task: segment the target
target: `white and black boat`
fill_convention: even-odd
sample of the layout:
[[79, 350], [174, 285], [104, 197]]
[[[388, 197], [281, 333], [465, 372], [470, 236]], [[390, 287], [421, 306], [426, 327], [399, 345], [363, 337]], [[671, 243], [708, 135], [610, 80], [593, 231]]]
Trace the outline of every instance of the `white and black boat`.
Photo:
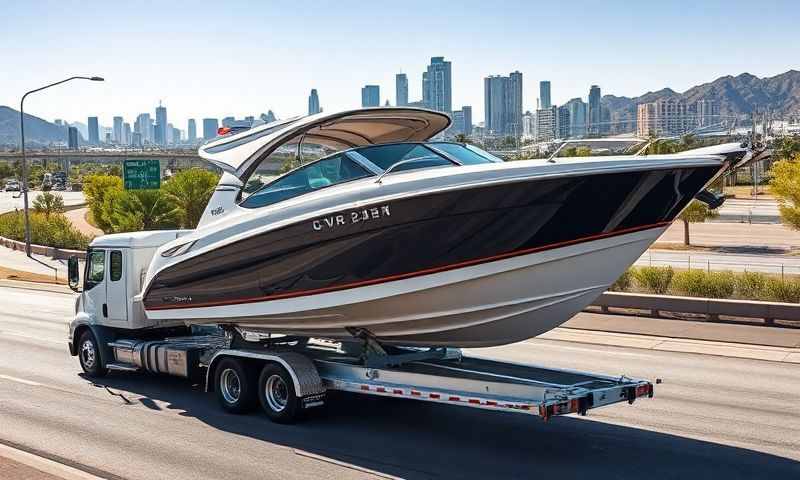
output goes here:
[[[589, 304], [646, 250], [678, 215], [729, 163], [724, 156], [692, 153], [654, 156], [619, 156], [504, 162], [470, 145], [429, 140], [449, 126], [449, 117], [438, 112], [406, 108], [380, 108], [319, 115], [265, 125], [212, 141], [201, 148], [200, 155], [226, 170], [197, 230], [159, 248], [146, 275], [140, 300], [147, 318], [160, 323], [232, 323], [248, 330], [336, 338], [366, 332], [383, 343], [402, 345], [472, 347], [506, 344], [535, 336], [561, 324]], [[282, 163], [310, 154], [321, 157], [267, 182], [264, 178]]]

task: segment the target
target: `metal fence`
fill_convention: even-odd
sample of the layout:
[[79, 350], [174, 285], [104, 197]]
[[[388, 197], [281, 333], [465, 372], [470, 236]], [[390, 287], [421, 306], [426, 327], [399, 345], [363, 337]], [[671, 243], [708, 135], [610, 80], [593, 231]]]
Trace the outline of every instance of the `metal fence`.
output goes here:
[[634, 266], [669, 266], [682, 269], [700, 269], [708, 271], [716, 271], [723, 270], [741, 272], [757, 272], [780, 275], [782, 279], [786, 275], [800, 275], [800, 256], [797, 263], [765, 262], [740, 262], [733, 260], [721, 260], [709, 258], [703, 258], [703, 255], [688, 255], [684, 258], [671, 258], [648, 252], [638, 259]]

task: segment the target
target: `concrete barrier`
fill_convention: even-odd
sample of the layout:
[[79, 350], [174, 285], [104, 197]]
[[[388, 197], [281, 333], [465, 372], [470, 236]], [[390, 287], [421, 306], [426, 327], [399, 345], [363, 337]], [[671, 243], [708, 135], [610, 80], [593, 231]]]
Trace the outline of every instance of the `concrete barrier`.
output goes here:
[[612, 313], [610, 309], [632, 309], [649, 311], [652, 316], [660, 317], [665, 312], [705, 315], [709, 321], [720, 321], [720, 316], [756, 319], [763, 320], [765, 325], [774, 325], [775, 320], [800, 321], [800, 304], [743, 300], [719, 299], [657, 295], [615, 292], [605, 292], [594, 301], [593, 306], [600, 307], [602, 311]]
[[[64, 260], [69, 258], [70, 256], [75, 255], [80, 259], [85, 259], [86, 252], [82, 251], [74, 250], [31, 244], [31, 252], [37, 254], [47, 256], [57, 260]], [[4, 237], [0, 237], [0, 245], [13, 250], [25, 251], [25, 243]]]

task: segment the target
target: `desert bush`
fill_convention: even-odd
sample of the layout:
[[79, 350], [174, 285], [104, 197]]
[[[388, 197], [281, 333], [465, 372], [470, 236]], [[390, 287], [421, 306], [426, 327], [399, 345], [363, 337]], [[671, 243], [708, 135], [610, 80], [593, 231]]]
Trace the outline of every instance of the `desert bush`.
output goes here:
[[676, 293], [683, 295], [701, 297], [705, 296], [705, 292], [706, 272], [702, 270], [686, 270], [677, 272], [674, 274], [671, 285], [671, 289]]
[[629, 290], [632, 282], [632, 269], [628, 269], [612, 284], [609, 290], [612, 291], [624, 292]]
[[729, 271], [713, 271], [711, 272], [705, 272], [706, 279], [705, 283], [704, 296], [710, 298], [729, 298], [733, 296], [735, 292], [736, 282], [736, 277], [734, 273]]
[[[59, 248], [85, 250], [91, 239], [73, 227], [69, 221], [63, 214], [55, 213], [48, 215], [36, 212], [30, 212], [31, 243]], [[0, 236], [20, 241], [25, 241], [24, 213], [20, 212], [12, 212], [0, 216]]]
[[36, 212], [48, 215], [55, 213], [63, 213], [65, 209], [63, 198], [61, 195], [50, 193], [52, 192], [45, 192], [37, 195], [33, 202], [33, 208]]
[[796, 280], [772, 278], [768, 278], [765, 287], [766, 299], [779, 302], [794, 303], [800, 303], [800, 281]]
[[674, 275], [674, 270], [670, 267], [654, 267], [649, 266], [639, 268], [633, 271], [633, 275], [638, 285], [651, 293], [659, 294], [663, 294], [667, 292]]
[[754, 272], [743, 272], [743, 273], [736, 275], [736, 290], [737, 296], [747, 299], [760, 300], [765, 298], [765, 290], [768, 277], [762, 273]]

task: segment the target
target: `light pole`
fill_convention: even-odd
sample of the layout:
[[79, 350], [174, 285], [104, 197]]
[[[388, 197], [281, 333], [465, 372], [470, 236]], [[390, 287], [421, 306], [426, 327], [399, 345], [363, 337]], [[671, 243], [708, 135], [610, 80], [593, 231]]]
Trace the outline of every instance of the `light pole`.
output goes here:
[[22, 97], [20, 103], [20, 123], [22, 160], [23, 200], [24, 207], [26, 256], [31, 257], [31, 239], [29, 213], [28, 194], [28, 171], [25, 150], [24, 119], [24, 100], [30, 94], [73, 80], [80, 79], [94, 81], [105, 81], [102, 77], [95, 76], [91, 77], [81, 76], [75, 76], [26, 92]]

